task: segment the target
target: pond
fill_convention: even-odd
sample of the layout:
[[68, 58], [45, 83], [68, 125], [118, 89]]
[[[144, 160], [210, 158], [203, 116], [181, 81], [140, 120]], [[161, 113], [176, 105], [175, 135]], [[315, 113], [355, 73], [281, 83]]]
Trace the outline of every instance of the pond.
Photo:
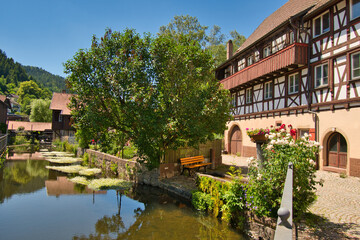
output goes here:
[[109, 190], [105, 191], [94, 191], [83, 186], [75, 184], [67, 180], [67, 175], [44, 168], [50, 163], [43, 161], [28, 160], [26, 161], [8, 161], [0, 172], [0, 239], [49, 239], [53, 240], [60, 239], [179, 239], [244, 239], [246, 238], [215, 218], [199, 213], [192, 208], [190, 203], [157, 188], [138, 186], [126, 191]]

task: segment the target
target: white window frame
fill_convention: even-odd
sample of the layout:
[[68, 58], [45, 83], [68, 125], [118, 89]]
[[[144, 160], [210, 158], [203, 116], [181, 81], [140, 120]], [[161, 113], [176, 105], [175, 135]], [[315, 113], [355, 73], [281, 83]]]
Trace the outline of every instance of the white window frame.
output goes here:
[[264, 85], [264, 99], [267, 100], [272, 98], [273, 96], [273, 86], [272, 82], [266, 82]]
[[254, 62], [254, 58], [252, 55], [248, 57], [247, 60], [247, 66], [249, 66], [253, 64]]
[[263, 58], [265, 58], [271, 55], [271, 50], [270, 46], [266, 46], [263, 50]]
[[244, 60], [246, 59], [242, 59], [238, 61], [238, 71], [239, 71], [245, 68], [246, 61]]
[[289, 44], [293, 44], [295, 41], [295, 35], [293, 31], [292, 30], [289, 34]]
[[[324, 13], [319, 16], [313, 20], [313, 33], [314, 37], [317, 37], [325, 33], [329, 32], [331, 27], [330, 24], [330, 15], [329, 11], [328, 11]], [[323, 17], [327, 14], [329, 14], [329, 27], [326, 29], [322, 28], [324, 27], [323, 24]], [[318, 34], [316, 34], [316, 20], [319, 19], [320, 19], [320, 33]]]
[[[314, 71], [314, 84], [315, 88], [326, 86], [328, 85], [329, 81], [329, 72], [328, 63], [326, 63], [319, 65], [315, 66]], [[317, 84], [318, 80], [317, 75], [318, 75], [318, 71], [321, 71], [321, 75], [319, 79], [321, 83]], [[327, 66], [327, 75], [325, 78], [324, 73], [324, 67]], [[326, 79], [326, 82], [323, 80]]]
[[[358, 76], [354, 76], [354, 70], [356, 70], [360, 70], [360, 52], [356, 52], [356, 53], [351, 54], [351, 79], [359, 79], [360, 77], [360, 71], [359, 71], [359, 75]], [[354, 66], [353, 56], [356, 56], [354, 55], [359, 55], [359, 64], [358, 66]]]
[[253, 96], [252, 92], [252, 88], [247, 88], [246, 91], [246, 104], [252, 103], [252, 96], [253, 98], [252, 94]]
[[237, 94], [236, 93], [232, 93], [231, 96], [231, 104], [234, 108], [235, 107], [237, 106], [236, 102], [237, 103], [236, 99], [237, 101], [237, 96], [236, 98]]
[[[300, 77], [299, 73], [294, 73], [296, 74], [289, 75], [288, 80], [288, 94], [294, 94], [299, 92]], [[296, 76], [298, 76], [297, 82], [296, 80]], [[296, 89], [297, 86], [297, 91]]]
[[[356, 18], [360, 17], [360, 12], [358, 16], [354, 16], [353, 13], [353, 1], [355, 0], [351, 0], [350, 7], [350, 20], [356, 19]], [[360, 0], [359, 2], [359, 8], [360, 6]]]

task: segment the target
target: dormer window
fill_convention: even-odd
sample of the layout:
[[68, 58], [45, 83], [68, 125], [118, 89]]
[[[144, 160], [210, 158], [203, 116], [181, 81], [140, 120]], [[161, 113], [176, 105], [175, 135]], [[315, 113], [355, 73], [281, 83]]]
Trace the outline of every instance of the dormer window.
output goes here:
[[351, 3], [351, 20], [356, 18], [359, 17], [360, 17], [360, 0], [352, 0]]
[[316, 37], [329, 31], [330, 31], [330, 17], [329, 12], [327, 12], [318, 17], [319, 18], [314, 19], [314, 36]]

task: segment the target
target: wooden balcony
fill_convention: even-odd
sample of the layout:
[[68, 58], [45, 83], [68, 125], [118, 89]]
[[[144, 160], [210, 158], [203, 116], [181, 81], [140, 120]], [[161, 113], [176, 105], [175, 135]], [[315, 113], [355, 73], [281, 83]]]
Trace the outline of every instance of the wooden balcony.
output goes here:
[[307, 64], [308, 58], [307, 60], [308, 45], [301, 43], [295, 43], [291, 45], [264, 59], [247, 67], [236, 73], [220, 81], [224, 86], [225, 89], [233, 89], [241, 85], [249, 82], [255, 80], [266, 80], [266, 79], [277, 75], [287, 71], [291, 68], [295, 68], [299, 66]]

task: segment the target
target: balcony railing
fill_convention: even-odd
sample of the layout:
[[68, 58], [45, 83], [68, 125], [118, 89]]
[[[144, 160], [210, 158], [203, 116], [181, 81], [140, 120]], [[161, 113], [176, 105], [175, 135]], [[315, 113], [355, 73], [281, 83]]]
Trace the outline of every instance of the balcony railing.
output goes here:
[[231, 89], [248, 82], [256, 79], [265, 78], [273, 74], [278, 73], [290, 67], [294, 67], [307, 64], [307, 55], [308, 45], [303, 43], [295, 43], [262, 60], [250, 66], [245, 68], [234, 74], [220, 81], [224, 86], [225, 89]]

